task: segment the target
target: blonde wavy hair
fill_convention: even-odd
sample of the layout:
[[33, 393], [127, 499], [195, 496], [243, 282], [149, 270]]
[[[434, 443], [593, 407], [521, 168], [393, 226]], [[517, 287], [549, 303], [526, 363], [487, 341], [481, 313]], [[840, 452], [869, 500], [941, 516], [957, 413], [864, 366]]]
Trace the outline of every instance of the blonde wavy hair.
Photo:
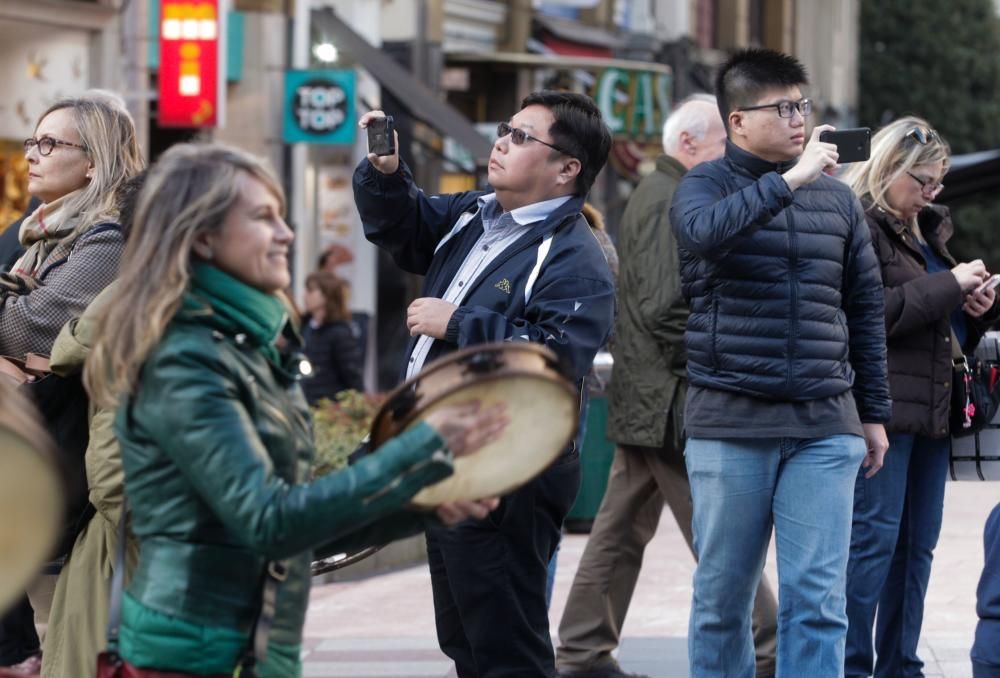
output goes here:
[[95, 224], [118, 218], [117, 189], [143, 169], [144, 163], [133, 120], [122, 99], [114, 93], [103, 90], [89, 90], [79, 96], [61, 99], [50, 106], [38, 119], [38, 124], [53, 111], [68, 109], [94, 168], [93, 176], [84, 189], [67, 204], [67, 214], [79, 216], [79, 225], [74, 235], [78, 235]]
[[97, 340], [88, 357], [84, 372], [84, 382], [92, 399], [101, 407], [114, 406], [121, 395], [133, 392], [143, 363], [161, 339], [168, 325], [180, 307], [191, 277], [193, 243], [201, 233], [219, 233], [226, 215], [240, 198], [240, 174], [245, 173], [259, 180], [278, 198], [282, 211], [285, 206], [284, 193], [278, 180], [262, 160], [241, 150], [219, 144], [179, 144], [168, 149], [151, 168], [140, 194], [132, 231], [124, 254], [115, 299], [97, 319]]
[[[916, 166], [942, 161], [945, 174], [950, 164], [950, 147], [940, 134], [930, 126], [927, 121], [915, 116], [908, 116], [899, 119], [880, 129], [872, 138], [870, 160], [853, 165], [843, 176], [857, 196], [893, 214], [898, 214], [888, 203], [886, 196], [890, 186], [896, 179]], [[922, 144], [914, 130], [919, 130], [928, 143]]]

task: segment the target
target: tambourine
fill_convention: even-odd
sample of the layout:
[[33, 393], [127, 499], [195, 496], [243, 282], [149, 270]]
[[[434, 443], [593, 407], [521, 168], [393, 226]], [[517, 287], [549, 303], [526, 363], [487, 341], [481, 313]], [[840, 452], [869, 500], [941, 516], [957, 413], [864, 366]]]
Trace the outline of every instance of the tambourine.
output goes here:
[[52, 442], [43, 427], [34, 407], [12, 382], [0, 377], [0, 515], [4, 516], [0, 524], [0, 612], [20, 596], [31, 579], [38, 574], [43, 563], [50, 557], [62, 530], [64, 514], [62, 477], [54, 455]]
[[484, 408], [503, 402], [510, 422], [500, 437], [471, 455], [456, 458], [453, 476], [419, 492], [412, 500], [412, 507], [431, 509], [445, 502], [504, 495], [529, 481], [546, 469], [571, 442], [577, 430], [579, 411], [579, 394], [573, 383], [560, 372], [555, 354], [544, 346], [525, 342], [506, 342], [476, 346], [457, 351], [429, 364], [418, 374], [392, 392], [374, 418], [371, 433], [371, 449], [376, 449], [386, 441], [422, 421], [438, 408], [478, 400]]
[[[476, 346], [458, 351], [429, 364], [418, 374], [391, 392], [374, 418], [367, 448], [372, 450], [421, 421], [438, 408], [477, 400], [485, 408], [499, 402], [506, 404], [506, 415], [510, 421], [500, 438], [470, 455], [457, 458], [452, 476], [419, 492], [411, 501], [411, 508], [430, 510], [444, 502], [504, 495], [529, 481], [546, 469], [574, 438], [578, 425], [579, 395], [573, 383], [560, 372], [554, 352], [542, 346], [521, 341]], [[376, 553], [380, 545], [312, 562], [312, 572], [315, 576], [344, 568]]]

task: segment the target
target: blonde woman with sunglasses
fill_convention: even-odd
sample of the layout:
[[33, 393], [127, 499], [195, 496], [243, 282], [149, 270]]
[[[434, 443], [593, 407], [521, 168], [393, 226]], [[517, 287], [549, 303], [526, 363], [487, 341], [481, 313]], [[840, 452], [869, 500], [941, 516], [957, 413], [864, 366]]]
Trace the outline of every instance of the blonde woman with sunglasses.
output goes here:
[[[942, 521], [944, 490], [949, 460], [949, 417], [953, 343], [957, 341], [965, 352], [972, 352], [986, 327], [997, 315], [995, 290], [981, 286], [989, 275], [982, 260], [958, 263], [946, 247], [954, 231], [948, 209], [932, 202], [942, 189], [951, 158], [948, 143], [923, 119], [906, 116], [886, 126], [873, 137], [871, 159], [850, 169], [845, 177], [862, 202], [881, 269], [884, 290], [892, 418], [886, 427], [890, 444], [881, 472], [869, 479], [859, 470], [855, 490], [855, 504], [847, 582], [848, 635], [844, 675], [893, 678], [923, 675], [917, 649], [931, 564]], [[874, 647], [871, 631], [878, 611]]]

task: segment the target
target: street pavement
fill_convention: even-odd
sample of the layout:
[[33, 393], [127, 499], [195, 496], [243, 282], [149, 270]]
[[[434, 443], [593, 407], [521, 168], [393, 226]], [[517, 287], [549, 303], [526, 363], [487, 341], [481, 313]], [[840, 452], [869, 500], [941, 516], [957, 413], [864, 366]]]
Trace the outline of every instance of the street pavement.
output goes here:
[[[315, 586], [310, 601], [303, 649], [305, 678], [442, 678], [454, 674], [450, 662], [439, 651], [435, 640], [430, 582], [426, 566], [416, 566], [362, 580]], [[968, 656], [975, 628], [975, 590], [983, 566], [982, 531], [987, 514], [1000, 499], [1000, 483], [949, 482], [946, 493], [944, 522], [928, 592], [920, 653], [927, 678], [972, 678]], [[694, 563], [668, 510], [646, 552], [644, 566], [623, 631], [619, 660], [625, 668], [660, 678], [687, 678], [686, 635]], [[562, 543], [550, 617], [551, 631], [555, 632], [586, 541], [586, 535], [566, 535]], [[776, 582], [773, 546], [765, 572]]]

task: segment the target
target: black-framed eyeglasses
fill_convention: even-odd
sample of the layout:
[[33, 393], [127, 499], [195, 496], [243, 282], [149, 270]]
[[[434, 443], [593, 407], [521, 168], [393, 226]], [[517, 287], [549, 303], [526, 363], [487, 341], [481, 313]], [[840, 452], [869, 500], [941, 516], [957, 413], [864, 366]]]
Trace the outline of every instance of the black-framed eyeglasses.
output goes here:
[[936, 195], [944, 188], [944, 184], [939, 182], [923, 179], [908, 171], [905, 173], [920, 185], [922, 193]]
[[812, 109], [812, 101], [806, 97], [798, 101], [784, 100], [775, 103], [755, 106], [737, 108], [736, 111], [749, 111], [776, 108], [780, 118], [792, 118], [796, 110], [804, 117], [808, 117], [811, 113]]
[[507, 123], [502, 122], [497, 125], [497, 138], [499, 139], [510, 134], [512, 144], [521, 145], [530, 140], [535, 141], [561, 153], [574, 157], [573, 154], [555, 145], [539, 139], [518, 128], [514, 127]]
[[926, 145], [932, 141], [938, 141], [938, 136], [931, 130], [918, 127], [914, 127], [907, 132], [904, 136], [904, 138], [911, 138], [921, 145]]
[[24, 140], [23, 145], [24, 151], [26, 154], [37, 145], [40, 156], [49, 156], [57, 145], [77, 148], [86, 151], [88, 150], [86, 146], [45, 136], [40, 139], [30, 138]]

